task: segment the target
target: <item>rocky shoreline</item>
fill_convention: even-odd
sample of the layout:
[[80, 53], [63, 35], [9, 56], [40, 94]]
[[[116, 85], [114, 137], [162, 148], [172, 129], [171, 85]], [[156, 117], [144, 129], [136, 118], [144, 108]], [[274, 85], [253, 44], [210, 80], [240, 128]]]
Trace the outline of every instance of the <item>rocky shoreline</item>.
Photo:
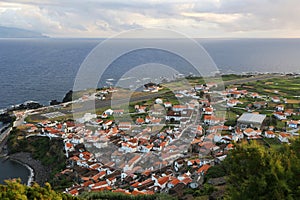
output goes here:
[[[29, 182], [35, 182], [39, 184], [40, 185], [44, 185], [44, 183], [48, 181], [50, 176], [51, 171], [49, 167], [42, 165], [41, 162], [32, 158], [30, 153], [22, 152], [18, 152], [20, 153], [16, 153], [9, 155], [9, 159], [19, 162], [28, 168], [31, 172], [28, 183]], [[32, 170], [29, 169], [31, 168]]]

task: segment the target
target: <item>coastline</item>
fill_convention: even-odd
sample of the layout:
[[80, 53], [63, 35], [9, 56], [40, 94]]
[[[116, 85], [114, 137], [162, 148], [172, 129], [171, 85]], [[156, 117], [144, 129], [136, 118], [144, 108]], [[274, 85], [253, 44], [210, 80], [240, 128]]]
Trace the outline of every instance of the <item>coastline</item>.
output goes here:
[[39, 183], [37, 184], [42, 185], [49, 180], [49, 175], [51, 171], [50, 171], [49, 167], [43, 166], [40, 161], [36, 160], [32, 158], [30, 153], [22, 152], [18, 152], [20, 153], [16, 153], [9, 155], [9, 159], [13, 161], [18, 162], [26, 167], [30, 172], [29, 179], [28, 177], [27, 185], [31, 185], [34, 182]]
[[11, 158], [7, 158], [10, 159], [12, 161], [16, 162], [24, 166], [28, 169], [30, 174], [29, 174], [27, 182], [27, 186], [31, 186], [35, 179], [34, 175], [35, 176], [33, 168], [26, 164], [16, 159]]

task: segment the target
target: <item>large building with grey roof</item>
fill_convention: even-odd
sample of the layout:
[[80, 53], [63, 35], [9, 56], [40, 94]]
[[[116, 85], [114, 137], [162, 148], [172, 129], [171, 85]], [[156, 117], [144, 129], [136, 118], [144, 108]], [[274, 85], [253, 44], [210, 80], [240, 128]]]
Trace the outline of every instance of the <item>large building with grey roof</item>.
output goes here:
[[261, 129], [266, 118], [266, 115], [262, 114], [248, 113], [244, 113], [238, 118], [237, 122], [238, 126], [243, 129], [248, 127]]

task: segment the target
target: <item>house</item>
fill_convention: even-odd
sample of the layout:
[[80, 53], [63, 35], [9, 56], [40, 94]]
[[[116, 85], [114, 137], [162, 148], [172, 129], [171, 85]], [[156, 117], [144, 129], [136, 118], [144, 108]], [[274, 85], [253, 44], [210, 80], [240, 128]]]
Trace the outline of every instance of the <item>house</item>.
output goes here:
[[171, 121], [180, 121], [182, 119], [181, 112], [175, 111], [169, 111], [165, 117], [166, 120]]
[[208, 170], [211, 166], [212, 165], [206, 164], [202, 165], [197, 171], [197, 173], [202, 175], [206, 174]]
[[283, 114], [285, 113], [279, 112], [275, 112], [274, 111], [273, 116], [279, 120], [286, 120], [287, 119], [285, 115]]
[[125, 131], [130, 130], [132, 126], [130, 122], [119, 122], [118, 128], [120, 129], [118, 130], [122, 130]]
[[103, 119], [105, 119], [109, 116], [105, 113], [102, 113], [101, 118]]
[[269, 130], [270, 131], [265, 131], [264, 136], [267, 138], [275, 138], [275, 133], [273, 131]]
[[136, 122], [137, 125], [140, 125], [145, 123], [144, 119], [139, 117], [140, 118], [137, 118], [135, 122]]
[[188, 166], [199, 165], [201, 161], [200, 159], [192, 159], [194, 160], [189, 160], [187, 163]]
[[157, 92], [159, 88], [159, 85], [151, 82], [149, 83], [148, 83], [144, 85], [145, 89], [143, 90], [146, 92], [150, 92], [148, 91], [153, 92]]
[[300, 125], [300, 120], [296, 121], [297, 120], [291, 120], [287, 122], [288, 127], [291, 128], [295, 129], [298, 128], [299, 123]]
[[79, 193], [78, 188], [76, 188], [71, 190], [69, 192], [67, 192], [73, 196], [75, 196], [79, 195]]
[[158, 178], [156, 184], [154, 184], [158, 186], [162, 189], [164, 189], [166, 187], [169, 180], [169, 176], [166, 176]]
[[180, 183], [180, 180], [176, 178], [172, 178], [174, 179], [168, 183], [167, 186], [168, 188], [172, 188], [176, 186], [176, 185]]
[[261, 130], [255, 130], [251, 128], [248, 128], [243, 131], [243, 132], [245, 135], [246, 136], [251, 138], [252, 137], [258, 136], [261, 135]]
[[280, 98], [276, 96], [275, 96], [271, 98], [271, 101], [275, 103], [280, 103]]
[[203, 108], [203, 113], [207, 115], [212, 115], [213, 113], [213, 108], [211, 107], [207, 107]]
[[148, 115], [148, 116], [145, 117], [145, 123], [151, 123], [151, 122], [154, 117]]
[[295, 114], [293, 109], [287, 109], [284, 111], [284, 115], [288, 117], [291, 116]]
[[156, 104], [163, 104], [163, 100], [159, 98], [158, 97], [155, 101]]
[[146, 108], [146, 106], [136, 105], [134, 107], [136, 111], [136, 112], [141, 113], [145, 113], [146, 111], [147, 106]]
[[282, 133], [279, 133], [278, 138], [282, 143], [288, 143], [289, 142], [289, 138], [292, 136], [289, 134], [284, 132], [280, 132]]
[[164, 104], [165, 108], [169, 108], [172, 107], [172, 103], [170, 102], [164, 102]]
[[98, 189], [103, 188], [108, 186], [107, 182], [105, 181], [102, 181], [89, 185], [90, 189], [94, 190], [92, 189]]
[[175, 93], [175, 97], [178, 98], [183, 98], [185, 96], [182, 94], [177, 93], [176, 95]]
[[113, 115], [114, 111], [112, 109], [108, 109], [104, 111], [105, 114], [109, 116]]
[[257, 101], [253, 103], [254, 108], [259, 109], [266, 108], [267, 106], [267, 102], [263, 101], [259, 101], [258, 103]]
[[228, 94], [230, 94], [230, 96], [236, 99], [240, 98], [242, 95], [240, 91], [232, 91]]
[[257, 93], [252, 93], [250, 96], [253, 98], [260, 98], [260, 95]]
[[122, 142], [121, 144], [121, 148], [120, 146], [119, 151], [126, 153], [130, 153], [138, 151], [137, 150], [137, 146], [134, 146], [129, 144], [125, 142]]
[[233, 107], [240, 103], [241, 103], [241, 102], [235, 99], [231, 99], [227, 101], [227, 106], [229, 107]]
[[152, 143], [151, 145], [143, 146], [144, 145], [139, 146], [139, 151], [143, 153], [147, 153], [150, 152], [154, 145]]
[[244, 137], [244, 135], [240, 128], [236, 128], [233, 133], [232, 132], [233, 137], [237, 137], [237, 140], [243, 139]]
[[228, 151], [233, 149], [234, 147], [235, 146], [231, 143], [229, 144], [225, 147], [226, 148], [224, 149]]
[[280, 105], [282, 104], [278, 105], [274, 108], [278, 111], [279, 112], [285, 111], [284, 110], [284, 105]]
[[243, 113], [241, 117], [238, 118], [237, 123], [240, 128], [244, 129], [248, 127], [257, 128], [257, 129], [261, 129], [266, 118], [266, 115], [262, 114], [250, 113]]
[[184, 110], [188, 108], [186, 105], [174, 105], [172, 109], [174, 112], [179, 112]]
[[160, 118], [155, 118], [151, 120], [151, 123], [154, 124], [160, 124], [161, 120], [163, 119]]
[[206, 107], [210, 106], [210, 102], [206, 99], [202, 100], [201, 99], [199, 103], [204, 107]]
[[204, 85], [195, 85], [194, 88], [197, 92], [198, 91], [202, 90], [206, 88]]
[[200, 135], [204, 134], [203, 133], [203, 127], [200, 125], [198, 125], [196, 129], [196, 133]]
[[214, 125], [220, 122], [221, 120], [218, 118], [212, 115], [204, 115], [204, 123], [211, 125]]

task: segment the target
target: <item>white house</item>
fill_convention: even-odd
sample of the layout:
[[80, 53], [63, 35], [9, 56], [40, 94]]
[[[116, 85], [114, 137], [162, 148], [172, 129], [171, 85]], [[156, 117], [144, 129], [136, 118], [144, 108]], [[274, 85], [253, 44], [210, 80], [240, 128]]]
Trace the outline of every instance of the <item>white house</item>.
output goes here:
[[113, 115], [114, 111], [112, 109], [108, 109], [104, 111], [105, 114], [109, 116]]
[[287, 122], [288, 127], [291, 128], [296, 129], [300, 123], [300, 121], [291, 120]]
[[172, 103], [170, 102], [164, 102], [164, 106], [167, 108], [168, 108], [172, 107]]
[[289, 138], [292, 136], [290, 134], [282, 132], [282, 134], [281, 132], [278, 136], [278, 139], [283, 143], [288, 143], [289, 142]]
[[261, 130], [255, 130], [251, 128], [248, 128], [246, 129], [242, 132], [246, 135], [244, 136], [250, 137], [257, 136], [261, 135]]
[[271, 101], [275, 103], [280, 103], [280, 98], [276, 96], [275, 96], [271, 98]]
[[207, 107], [203, 108], [203, 113], [208, 115], [212, 115], [213, 113], [213, 108], [211, 107]]
[[275, 112], [274, 114], [273, 112], [274, 117], [278, 119], [279, 120], [286, 120], [287, 119], [285, 115], [283, 113], [279, 112]]
[[264, 136], [267, 138], [275, 138], [275, 133], [274, 132], [269, 130], [270, 131], [265, 131]]
[[156, 104], [163, 104], [163, 100], [159, 98], [158, 97], [155, 101]]

